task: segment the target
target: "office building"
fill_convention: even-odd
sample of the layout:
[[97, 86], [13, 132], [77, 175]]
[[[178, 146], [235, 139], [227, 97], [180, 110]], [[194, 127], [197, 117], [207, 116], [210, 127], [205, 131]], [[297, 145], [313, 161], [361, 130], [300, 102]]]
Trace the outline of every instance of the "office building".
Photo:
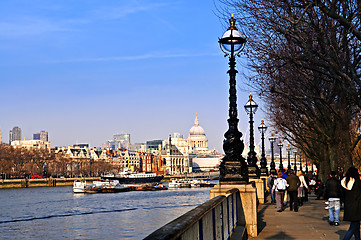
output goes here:
[[37, 133], [33, 134], [33, 140], [40, 140], [44, 142], [48, 142], [48, 132], [42, 131], [39, 133]]
[[123, 133], [121, 134], [117, 134], [113, 135], [113, 139], [116, 141], [120, 141], [123, 145], [129, 144], [127, 143], [131, 144], [130, 136], [131, 135], [127, 133]]
[[151, 141], [146, 141], [146, 150], [147, 152], [151, 152], [153, 153], [158, 151], [162, 148], [163, 144], [163, 140], [149, 140]]
[[17, 126], [15, 127], [11, 130], [10, 129], [9, 136], [9, 143], [10, 145], [12, 141], [20, 141], [21, 139], [21, 128], [20, 128]]

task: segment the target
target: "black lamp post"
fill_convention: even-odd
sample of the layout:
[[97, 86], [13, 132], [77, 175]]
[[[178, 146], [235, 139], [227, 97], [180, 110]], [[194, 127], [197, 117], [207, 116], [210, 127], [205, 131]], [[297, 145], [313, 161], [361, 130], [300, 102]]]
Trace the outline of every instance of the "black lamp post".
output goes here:
[[297, 155], [297, 148], [295, 148], [294, 151], [294, 168], [295, 174], [297, 171], [296, 157]]
[[292, 149], [292, 147], [288, 144], [287, 150], [288, 152], [288, 165], [287, 169], [288, 173], [292, 170], [290, 157]]
[[280, 158], [279, 171], [284, 171], [284, 169], [282, 161], [282, 148], [283, 146], [282, 141], [280, 138], [278, 145], [278, 146], [280, 150]]
[[270, 135], [269, 139], [271, 146], [271, 157], [270, 172], [275, 174], [277, 172], [275, 167], [274, 154], [274, 145], [273, 145], [276, 140], [276, 136], [275, 138], [273, 133], [271, 133], [271, 137]]
[[235, 25], [236, 19], [234, 19], [233, 16], [229, 19], [230, 26], [219, 41], [221, 49], [229, 58], [229, 68], [228, 73], [230, 78], [229, 81], [230, 88], [229, 89], [229, 117], [228, 122], [229, 130], [224, 134], [225, 138], [223, 145], [225, 155], [220, 165], [220, 182], [233, 184], [240, 183], [248, 183], [249, 178], [248, 175], [248, 169], [246, 161], [241, 155], [243, 151], [244, 147], [243, 141], [241, 139], [242, 133], [238, 131], [237, 105], [236, 82], [236, 73], [238, 72], [235, 68], [236, 63], [235, 56], [238, 55], [243, 48], [246, 42], [246, 40], [238, 30]]
[[302, 161], [301, 154], [299, 160], [300, 171], [302, 171]]
[[248, 153], [247, 159], [248, 165], [249, 176], [258, 178], [260, 175], [260, 171], [257, 165], [257, 160], [256, 153], [254, 150], [255, 146], [254, 145], [254, 139], [253, 122], [254, 124], [253, 118], [253, 114], [255, 114], [258, 108], [258, 105], [253, 101], [252, 96], [250, 93], [249, 100], [245, 105], [244, 107], [246, 111], [250, 116], [250, 122], [249, 120], [250, 126], [250, 149]]
[[308, 173], [308, 162], [306, 157], [306, 161], [305, 172]]
[[264, 139], [264, 135], [267, 130], [267, 126], [264, 123], [264, 119], [263, 121], [262, 119], [261, 124], [258, 128], [261, 134], [262, 144], [262, 151], [260, 163], [261, 167], [261, 175], [266, 176], [264, 175], [268, 175], [267, 162], [267, 160], [265, 156], [265, 148]]

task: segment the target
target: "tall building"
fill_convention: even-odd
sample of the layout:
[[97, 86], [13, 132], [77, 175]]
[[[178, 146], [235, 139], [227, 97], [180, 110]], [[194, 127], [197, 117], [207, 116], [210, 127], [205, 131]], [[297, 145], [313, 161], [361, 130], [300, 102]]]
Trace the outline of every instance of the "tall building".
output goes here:
[[131, 144], [130, 136], [131, 135], [127, 133], [123, 133], [121, 134], [117, 134], [113, 135], [113, 139], [117, 141], [119, 141], [124, 145], [128, 143]]
[[2, 143], [2, 139], [1, 128], [0, 131], [0, 145]]
[[40, 140], [44, 142], [48, 142], [48, 132], [46, 132], [42, 130], [40, 133], [37, 133], [33, 134], [33, 140]]
[[17, 126], [15, 127], [11, 130], [10, 129], [9, 136], [9, 143], [10, 145], [12, 141], [20, 141], [21, 139], [21, 128], [20, 128]]

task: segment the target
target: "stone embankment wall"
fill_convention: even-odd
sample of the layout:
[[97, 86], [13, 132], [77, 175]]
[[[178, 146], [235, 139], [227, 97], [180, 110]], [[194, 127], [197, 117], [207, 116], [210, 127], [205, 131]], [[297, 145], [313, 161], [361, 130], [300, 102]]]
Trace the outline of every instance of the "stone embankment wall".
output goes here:
[[[0, 189], [15, 188], [40, 187], [46, 187], [67, 186], [72, 186], [74, 181], [80, 178], [47, 178], [45, 179], [1, 179], [0, 182]], [[92, 178], [83, 178], [87, 181], [91, 181], [98, 180], [101, 178], [96, 177]]]

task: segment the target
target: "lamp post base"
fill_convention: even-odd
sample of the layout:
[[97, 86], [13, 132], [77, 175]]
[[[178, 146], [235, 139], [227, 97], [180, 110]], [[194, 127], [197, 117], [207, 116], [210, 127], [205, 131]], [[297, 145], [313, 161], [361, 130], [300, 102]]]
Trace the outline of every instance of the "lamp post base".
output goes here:
[[249, 166], [248, 169], [248, 176], [251, 178], [259, 178], [260, 174], [260, 168], [259, 170], [258, 166]]
[[260, 175], [263, 176], [268, 176], [268, 171], [267, 167], [263, 168], [261, 167], [260, 171]]
[[245, 184], [249, 183], [248, 172], [247, 166], [245, 166], [241, 165], [239, 161], [225, 161], [227, 162], [222, 162], [220, 166], [220, 175], [219, 182], [223, 184], [225, 183], [230, 184]]

